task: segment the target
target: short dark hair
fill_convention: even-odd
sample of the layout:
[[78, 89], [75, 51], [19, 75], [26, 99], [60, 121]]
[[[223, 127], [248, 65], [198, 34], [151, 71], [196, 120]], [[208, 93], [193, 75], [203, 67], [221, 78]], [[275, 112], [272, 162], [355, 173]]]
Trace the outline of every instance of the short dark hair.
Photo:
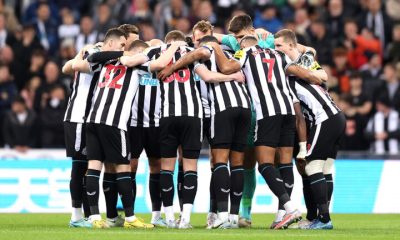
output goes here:
[[238, 15], [232, 18], [230, 22], [229, 23], [228, 31], [229, 31], [233, 33], [237, 33], [244, 29], [250, 28], [253, 27], [253, 22], [250, 16], [246, 14], [242, 15]]
[[135, 34], [139, 34], [139, 28], [136, 26], [132, 24], [123, 24], [119, 26], [118, 29], [122, 31], [128, 36], [130, 36], [128, 35], [132, 33]]
[[173, 31], [168, 32], [166, 36], [165, 37], [164, 43], [165, 41], [165, 43], [169, 43], [169, 42], [174, 40], [175, 41], [185, 41], [186, 39], [185, 34], [181, 31], [177, 30], [173, 30]]
[[362, 76], [360, 72], [358, 71], [355, 71], [351, 72], [351, 73], [349, 77], [350, 81], [352, 79], [362, 79]]
[[282, 37], [283, 37], [283, 40], [287, 43], [291, 43], [295, 45], [297, 44], [297, 38], [295, 32], [289, 29], [283, 29], [279, 31], [274, 35], [275, 39]]
[[117, 28], [113, 28], [109, 29], [106, 33], [104, 38], [104, 42], [108, 41], [111, 38], [118, 38], [122, 36], [126, 38], [127, 37], [125, 33], [121, 30]]
[[147, 43], [141, 40], [136, 40], [134, 41], [133, 41], [129, 47], [128, 51], [129, 50], [133, 50], [132, 49], [141, 47], [143, 48], [147, 48], [150, 46]]
[[208, 35], [203, 37], [199, 40], [199, 45], [210, 42], [213, 42], [218, 43], [218, 42], [217, 38], [213, 36]]
[[258, 41], [256, 37], [251, 35], [247, 35], [245, 36], [241, 39], [239, 43], [240, 45], [244, 42], [248, 41], [255, 42], [257, 43]]
[[12, 103], [14, 104], [15, 103], [19, 103], [25, 105], [26, 105], [25, 100], [24, 98], [20, 96], [16, 96], [13, 100]]

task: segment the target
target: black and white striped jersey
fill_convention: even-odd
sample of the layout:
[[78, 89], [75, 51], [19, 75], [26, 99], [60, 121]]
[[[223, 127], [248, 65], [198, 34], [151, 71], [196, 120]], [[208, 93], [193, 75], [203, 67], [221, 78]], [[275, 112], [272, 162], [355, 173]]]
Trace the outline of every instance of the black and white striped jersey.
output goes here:
[[[68, 101], [68, 103], [64, 117], [64, 121], [69, 122], [80, 123], [84, 123], [86, 118], [89, 113], [90, 108], [93, 95], [96, 85], [96, 81], [91, 81], [94, 79], [98, 79], [100, 72], [100, 64], [91, 64], [91, 73], [76, 72], [74, 80], [71, 83], [71, 92]], [[100, 48], [95, 47], [86, 52], [84, 58], [85, 60], [89, 54], [100, 51]]]
[[131, 117], [130, 126], [137, 127], [159, 127], [160, 113], [161, 107], [160, 82], [156, 77], [156, 73], [149, 73], [147, 72], [143, 74], [139, 74], [139, 87], [132, 106], [132, 112]]
[[119, 128], [126, 131], [131, 112], [133, 100], [138, 88], [139, 82], [139, 68], [128, 68], [124, 66], [117, 60], [112, 60], [103, 65], [97, 84], [97, 88], [94, 95], [90, 112], [88, 116], [87, 122], [107, 125]]
[[[161, 117], [183, 116], [203, 118], [203, 107], [198, 88], [192, 71], [193, 65], [183, 69], [181, 69], [175, 72], [161, 83]], [[164, 45], [150, 49], [146, 53], [150, 60], [158, 58], [170, 45]], [[172, 60], [172, 63], [176, 62], [180, 57], [193, 50], [194, 49], [183, 45], [176, 52]]]
[[194, 77], [198, 90], [200, 93], [203, 109], [203, 117], [206, 118], [210, 118], [211, 116], [211, 107], [209, 95], [209, 83], [206, 82], [202, 80], [198, 74], [194, 73]]
[[257, 117], [257, 121], [269, 116], [282, 115], [294, 115], [293, 98], [294, 94], [290, 88], [288, 80], [286, 76], [285, 71], [288, 66], [290, 61], [285, 54], [279, 51], [267, 48], [268, 49], [263, 49], [258, 45], [240, 50], [235, 53], [235, 58], [239, 60], [246, 78], [247, 84]]
[[[319, 124], [333, 116], [341, 111], [336, 105], [330, 96], [325, 86], [319, 85], [310, 84], [294, 76], [290, 76], [289, 79], [291, 87], [298, 98], [302, 107], [305, 117], [309, 120], [311, 124], [315, 125]], [[304, 68], [311, 70], [318, 70], [322, 69], [318, 63], [314, 58], [313, 53], [307, 52], [298, 57], [292, 64], [296, 64]]]
[[[211, 114], [214, 115], [219, 112], [221, 112], [229, 108], [239, 107], [246, 108], [250, 108], [250, 101], [245, 85], [233, 80], [228, 82], [214, 83], [209, 83], [209, 94], [211, 106]], [[221, 72], [218, 68], [215, 55], [215, 51], [207, 47], [211, 51], [211, 55], [209, 60], [202, 62], [210, 71], [215, 72]], [[224, 52], [228, 58], [233, 58], [228, 52]], [[198, 67], [198, 65], [195, 66]]]

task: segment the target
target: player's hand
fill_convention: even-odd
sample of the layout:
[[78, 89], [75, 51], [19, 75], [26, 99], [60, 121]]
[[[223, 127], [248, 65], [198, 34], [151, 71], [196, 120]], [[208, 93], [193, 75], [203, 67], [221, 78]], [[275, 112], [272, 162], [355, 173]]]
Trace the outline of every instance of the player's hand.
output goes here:
[[120, 61], [122, 65], [127, 66], [129, 65], [129, 60], [130, 56], [127, 56], [123, 55], [125, 56], [121, 56], [119, 60]]
[[245, 78], [244, 74], [240, 71], [237, 72], [232, 74], [231, 75], [235, 81], [240, 82], [238, 83], [243, 83], [245, 82]]
[[255, 30], [256, 33], [261, 35], [262, 40], [266, 40], [271, 33], [264, 29], [260, 28], [259, 28]]
[[306, 142], [300, 142], [299, 145], [299, 151], [296, 157], [297, 160], [300, 161], [305, 161], [305, 158], [307, 153]]
[[164, 68], [164, 69], [157, 74], [157, 78], [162, 81], [163, 81], [173, 73], [173, 68], [171, 65]]
[[375, 136], [376, 139], [379, 140], [383, 140], [387, 139], [388, 136], [386, 132], [379, 132], [381, 133], [376, 133]]

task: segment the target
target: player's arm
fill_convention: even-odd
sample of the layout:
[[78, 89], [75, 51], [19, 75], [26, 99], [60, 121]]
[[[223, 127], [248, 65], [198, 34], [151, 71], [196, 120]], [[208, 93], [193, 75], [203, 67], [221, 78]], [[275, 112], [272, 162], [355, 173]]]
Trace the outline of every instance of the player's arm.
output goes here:
[[148, 56], [142, 53], [137, 53], [139, 54], [129, 55], [125, 55], [121, 56], [119, 60], [120, 60], [121, 64], [128, 67], [134, 67], [145, 63], [150, 60], [149, 59]]
[[68, 75], [73, 75], [75, 72], [72, 67], [74, 60], [75, 59], [70, 59], [72, 60], [67, 61], [62, 68], [62, 73]]
[[302, 44], [297, 43], [297, 49], [302, 53], [304, 53], [308, 51], [312, 52], [315, 57], [316, 55], [316, 50], [314, 48], [302, 45]]
[[178, 41], [171, 43], [171, 46], [162, 54], [155, 60], [151, 61], [149, 67], [149, 71], [154, 72], [159, 71], [167, 66], [171, 61], [176, 51], [177, 51], [179, 47], [187, 45], [187, 43], [183, 41]]
[[205, 65], [201, 64], [200, 63], [197, 67], [196, 65], [195, 71], [200, 77], [200, 78], [206, 82], [215, 83], [224, 82], [228, 82], [234, 80], [240, 82], [244, 82], [244, 75], [239, 71], [235, 73], [227, 75], [216, 72], [213, 72], [208, 69]]
[[212, 46], [215, 52], [216, 60], [218, 66], [220, 70], [223, 74], [232, 74], [236, 72], [240, 71], [241, 67], [240, 63], [237, 61], [233, 59], [227, 58], [222, 49], [217, 43], [210, 43], [210, 46]]
[[171, 65], [166, 67], [161, 71], [157, 74], [158, 79], [162, 80], [162, 81], [169, 76], [174, 72], [180, 69], [197, 61], [204, 60], [206, 60], [210, 58], [211, 54], [210, 50], [204, 47], [203, 47], [196, 49], [186, 54], [182, 57], [175, 63]]
[[300, 160], [304, 160], [307, 152], [306, 146], [307, 138], [306, 124], [304, 116], [302, 112], [300, 103], [296, 102], [295, 104], [294, 102], [294, 107], [296, 118], [296, 129], [299, 141], [299, 152], [296, 158]]
[[88, 56], [87, 61], [90, 63], [104, 63], [111, 60], [120, 58], [121, 57], [125, 54], [124, 53], [123, 51], [103, 51], [101, 52], [97, 52], [92, 54]]
[[286, 73], [290, 75], [294, 75], [303, 80], [311, 84], [314, 84], [319, 85], [323, 83], [323, 80], [314, 73], [314, 71], [311, 71], [303, 68], [297, 65], [290, 64], [286, 69]]

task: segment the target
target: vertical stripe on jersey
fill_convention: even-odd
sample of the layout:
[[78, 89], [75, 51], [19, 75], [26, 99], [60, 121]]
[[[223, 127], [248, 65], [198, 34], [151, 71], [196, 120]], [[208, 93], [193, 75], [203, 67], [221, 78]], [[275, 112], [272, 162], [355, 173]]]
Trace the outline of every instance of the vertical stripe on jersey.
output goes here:
[[[148, 92], [145, 92], [146, 86], [140, 85], [139, 86], [139, 92], [144, 92], [145, 94], [141, 94], [136, 95], [137, 101], [138, 102], [133, 104], [137, 104], [137, 123], [142, 122], [144, 122], [144, 112], [146, 111], [145, 106], [146, 108], [145, 101], [144, 103], [146, 97], [145, 95]], [[139, 106], [143, 106], [143, 111], [140, 111], [140, 110]]]
[[[117, 106], [115, 109], [115, 114], [109, 116], [113, 116], [112, 125], [115, 126], [119, 123], [126, 96], [128, 90], [129, 90], [131, 82], [132, 73], [133, 69], [131, 68], [127, 68], [126, 75], [124, 76], [125, 78], [122, 88], [123, 89], [118, 92], [120, 92], [120, 96], [116, 105]], [[138, 81], [138, 79], [134, 79], [137, 81]]]
[[77, 73], [72, 85], [72, 92], [74, 94], [70, 97], [67, 108], [67, 113], [65, 119], [65, 120], [69, 120], [71, 119], [72, 111], [74, 106], [75, 100], [77, 96], [78, 92], [78, 88], [80, 76], [81, 73], [79, 72]]

